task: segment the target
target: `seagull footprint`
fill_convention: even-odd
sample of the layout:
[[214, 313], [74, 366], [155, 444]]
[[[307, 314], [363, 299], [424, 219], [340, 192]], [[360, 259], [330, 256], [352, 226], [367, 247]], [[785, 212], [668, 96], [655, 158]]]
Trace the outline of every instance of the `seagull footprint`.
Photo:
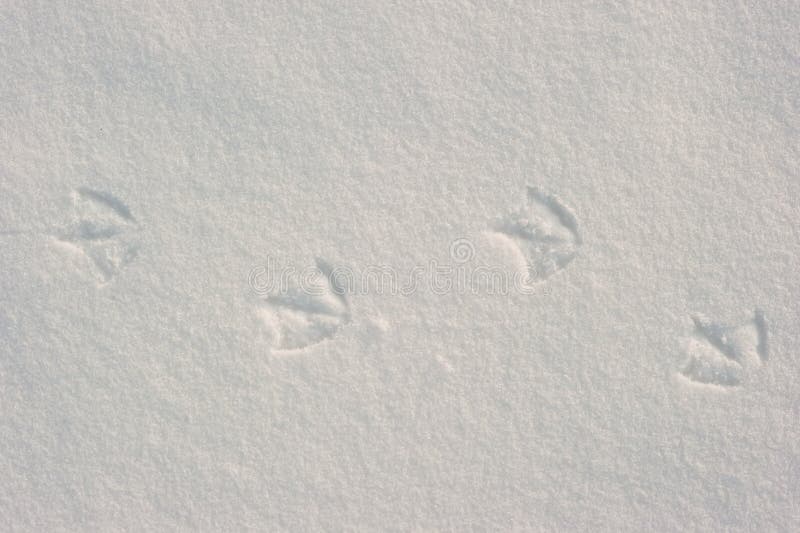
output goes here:
[[332, 267], [322, 259], [316, 259], [316, 270], [319, 275], [304, 287], [295, 281], [292, 286], [278, 294], [269, 295], [258, 311], [261, 319], [272, 335], [274, 349], [279, 352], [297, 351], [315, 345], [333, 337], [341, 327], [350, 322], [350, 309], [342, 287], [337, 284]]

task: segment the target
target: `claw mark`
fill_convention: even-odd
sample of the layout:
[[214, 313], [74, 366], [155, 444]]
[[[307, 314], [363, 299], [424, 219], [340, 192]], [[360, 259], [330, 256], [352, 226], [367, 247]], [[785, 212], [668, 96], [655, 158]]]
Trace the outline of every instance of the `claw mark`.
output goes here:
[[119, 217], [130, 222], [135, 222], [135, 220], [127, 206], [120, 200], [111, 194], [103, 191], [99, 191], [84, 187], [81, 187], [76, 190], [77, 194], [84, 198], [95, 202], [104, 205], [115, 212]]
[[728, 326], [712, 322], [701, 315], [692, 316], [695, 328], [694, 336], [689, 343], [689, 359], [680, 373], [685, 378], [692, 382], [726, 388], [741, 385], [749, 372], [767, 360], [768, 352], [768, 335], [766, 318], [761, 310], [756, 309], [751, 320], [736, 326]]
[[350, 310], [344, 288], [337, 281], [334, 270], [327, 262], [318, 258], [316, 262], [316, 275], [305, 286], [296, 284], [284, 292], [269, 296], [264, 304], [259, 307], [258, 312], [263, 322], [272, 333], [276, 351], [285, 352], [300, 350], [319, 343], [333, 337], [341, 327], [350, 322]]
[[534, 187], [527, 187], [527, 201], [524, 207], [495, 223], [492, 228], [494, 232], [512, 241], [525, 258], [530, 276], [534, 279], [545, 279], [566, 267], [576, 256], [582, 241], [576, 217], [556, 196]]
[[553, 214], [557, 217], [561, 224], [571, 232], [573, 237], [573, 241], [578, 245], [582, 244], [582, 239], [579, 232], [577, 220], [573, 213], [566, 208], [555, 195], [546, 193], [537, 187], [527, 187], [529, 200], [537, 201], [549, 208]]
[[732, 332], [732, 328], [712, 323], [704, 317], [700, 315], [695, 315], [692, 319], [695, 325], [696, 333], [702, 336], [715, 348], [727, 358], [736, 362], [740, 362], [742, 354], [739, 346], [734, 343], [731, 336]]
[[762, 362], [766, 362], [769, 356], [768, 333], [768, 327], [765, 315], [761, 309], [755, 309], [754, 324], [757, 331], [758, 339], [757, 348], [757, 352]]

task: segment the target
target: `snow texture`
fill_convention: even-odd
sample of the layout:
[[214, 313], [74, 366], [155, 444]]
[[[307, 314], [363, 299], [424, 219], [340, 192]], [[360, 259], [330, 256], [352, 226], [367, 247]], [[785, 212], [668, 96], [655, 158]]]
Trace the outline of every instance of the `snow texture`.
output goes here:
[[257, 2], [6, 0], [0, 8], [0, 529], [11, 531], [799, 531], [800, 514], [800, 4], [792, 1], [754, 2], [293, 1]]

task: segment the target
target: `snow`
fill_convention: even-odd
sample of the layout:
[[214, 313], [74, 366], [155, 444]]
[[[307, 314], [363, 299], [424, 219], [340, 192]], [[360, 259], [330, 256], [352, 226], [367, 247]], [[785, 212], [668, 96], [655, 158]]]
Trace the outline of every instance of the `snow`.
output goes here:
[[800, 33], [800, 6], [793, 2], [743, 3], [342, 2], [227, 2], [224, 7], [186, 3], [30, 1], [0, 5], [0, 521], [7, 530], [509, 531], [656, 530], [797, 531], [800, 527], [800, 230]]

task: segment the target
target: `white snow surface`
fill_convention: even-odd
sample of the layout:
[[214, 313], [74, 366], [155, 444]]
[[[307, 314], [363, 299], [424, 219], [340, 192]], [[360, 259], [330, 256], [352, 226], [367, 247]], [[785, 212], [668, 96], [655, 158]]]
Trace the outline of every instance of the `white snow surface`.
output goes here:
[[[800, 516], [800, 5], [796, 2], [677, 2], [367, 1], [239, 2], [7, 0], [0, 4], [0, 525], [15, 531], [799, 531]], [[343, 286], [341, 273], [390, 272], [403, 278], [436, 262], [462, 272], [482, 267], [503, 275], [528, 274], [508, 292], [421, 283], [409, 290], [386, 290], [378, 282]], [[310, 284], [293, 275], [286, 291], [264, 285], [265, 278], [290, 268], [314, 274]]]

